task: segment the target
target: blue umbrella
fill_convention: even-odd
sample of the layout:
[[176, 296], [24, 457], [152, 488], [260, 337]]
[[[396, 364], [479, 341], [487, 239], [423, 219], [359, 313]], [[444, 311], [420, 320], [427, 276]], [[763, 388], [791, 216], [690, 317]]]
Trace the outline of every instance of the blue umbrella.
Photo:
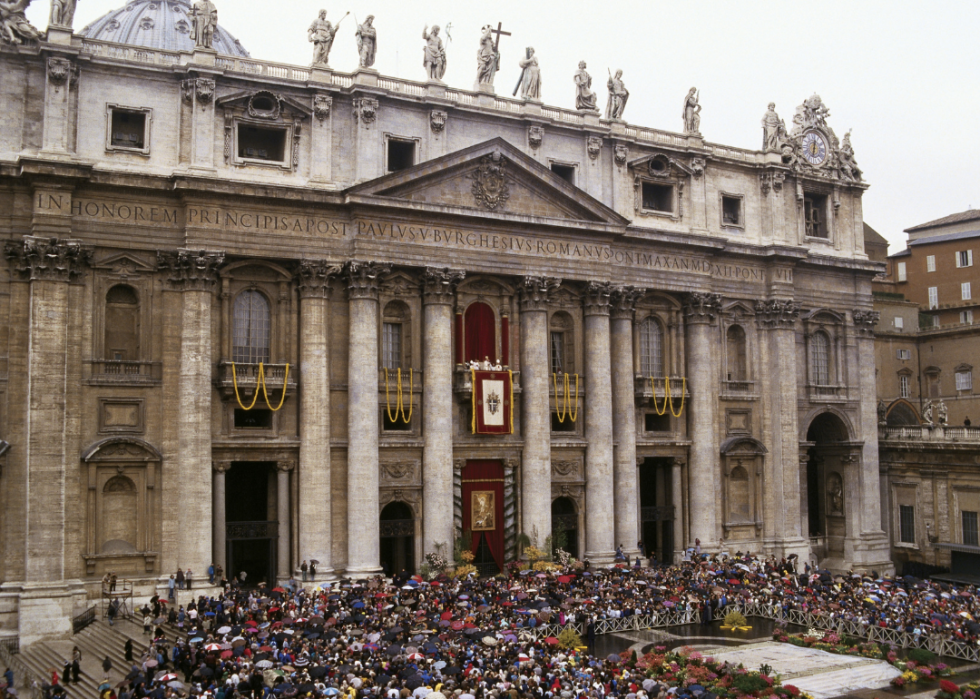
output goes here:
[[334, 687], [328, 687], [324, 692], [324, 696], [328, 697], [332, 697], [341, 694], [340, 690]]
[[364, 602], [360, 601], [356, 601], [358, 602], [353, 603], [352, 607], [356, 609], [360, 609], [365, 607], [365, 606]]

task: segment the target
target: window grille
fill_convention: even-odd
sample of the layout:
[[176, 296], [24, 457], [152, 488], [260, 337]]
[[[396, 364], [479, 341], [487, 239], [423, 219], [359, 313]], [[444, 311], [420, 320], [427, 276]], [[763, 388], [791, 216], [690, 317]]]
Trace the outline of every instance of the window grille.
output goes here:
[[550, 349], [551, 369], [553, 373], [561, 373], [565, 371], [564, 350], [565, 352], [565, 338], [563, 332], [553, 331], [550, 334]]
[[900, 539], [902, 543], [906, 543], [915, 544], [915, 539], [914, 506], [904, 505], [900, 505]]
[[815, 385], [822, 386], [830, 385], [829, 356], [829, 341], [826, 335], [822, 333], [816, 333], [811, 339], [811, 360], [813, 381]]
[[648, 317], [640, 325], [640, 346], [641, 372], [643, 376], [663, 377], [663, 328], [654, 318]]
[[963, 544], [976, 546], [980, 545], [980, 536], [978, 536], [978, 513], [975, 511], [961, 511], [962, 520], [963, 540]]
[[955, 373], [956, 391], [968, 391], [972, 389], [972, 371], [960, 371]]
[[402, 323], [383, 323], [383, 366], [390, 370], [396, 370], [401, 367], [402, 361]]
[[269, 304], [264, 295], [254, 290], [246, 290], [236, 297], [234, 309], [234, 324], [232, 360], [237, 363], [268, 363], [270, 356], [270, 311]]

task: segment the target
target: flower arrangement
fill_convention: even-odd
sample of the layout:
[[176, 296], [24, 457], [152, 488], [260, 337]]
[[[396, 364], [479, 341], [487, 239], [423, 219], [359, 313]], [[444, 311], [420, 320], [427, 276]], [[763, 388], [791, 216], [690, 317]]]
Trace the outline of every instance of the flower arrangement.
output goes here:
[[440, 553], [434, 552], [425, 554], [425, 560], [431, 570], [438, 572], [443, 572], [449, 566], [446, 560]]
[[452, 573], [452, 578], [462, 578], [468, 576], [468, 575], [477, 573], [477, 567], [468, 563], [457, 567]]
[[545, 553], [535, 546], [529, 546], [524, 549], [524, 554], [528, 561], [532, 563], [532, 564], [539, 560], [545, 558]]
[[465, 550], [460, 553], [460, 557], [463, 562], [468, 564], [473, 562], [475, 558], [475, 554], [470, 550]]
[[740, 611], [730, 611], [725, 615], [723, 624], [721, 628], [727, 630], [743, 631], [748, 630], [751, 628], [745, 616]]

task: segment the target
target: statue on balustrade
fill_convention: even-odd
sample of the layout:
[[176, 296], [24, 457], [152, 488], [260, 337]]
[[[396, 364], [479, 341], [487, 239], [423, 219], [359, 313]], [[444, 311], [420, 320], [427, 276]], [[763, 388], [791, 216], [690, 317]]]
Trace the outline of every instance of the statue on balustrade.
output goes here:
[[374, 15], [368, 15], [364, 23], [358, 25], [356, 32], [356, 37], [359, 55], [359, 66], [362, 68], [371, 68], [374, 64], [376, 55], [377, 35], [377, 30], [373, 26]]
[[218, 18], [216, 6], [209, 0], [199, 0], [193, 4], [190, 14], [193, 24], [191, 38], [195, 40], [196, 48], [212, 49], [213, 37], [217, 27]]

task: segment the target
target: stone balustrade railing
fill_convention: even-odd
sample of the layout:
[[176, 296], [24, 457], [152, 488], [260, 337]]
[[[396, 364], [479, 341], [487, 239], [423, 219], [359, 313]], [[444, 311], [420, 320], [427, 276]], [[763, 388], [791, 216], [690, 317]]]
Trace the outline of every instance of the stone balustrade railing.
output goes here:
[[959, 443], [980, 443], [980, 427], [976, 427], [940, 425], [916, 425], [912, 426], [879, 426], [878, 435], [880, 441], [901, 441]]

